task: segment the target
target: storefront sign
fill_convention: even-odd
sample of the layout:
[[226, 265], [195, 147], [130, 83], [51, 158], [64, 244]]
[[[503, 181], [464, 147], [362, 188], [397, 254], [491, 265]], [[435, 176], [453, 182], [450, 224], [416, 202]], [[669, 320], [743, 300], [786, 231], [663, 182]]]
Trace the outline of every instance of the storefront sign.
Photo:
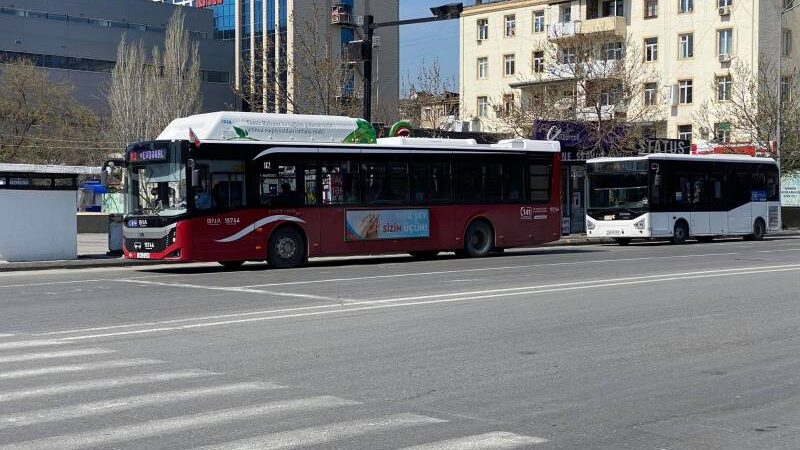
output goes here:
[[800, 172], [785, 172], [781, 178], [781, 205], [785, 207], [800, 207]]
[[691, 154], [691, 141], [682, 139], [652, 138], [644, 138], [639, 141], [637, 149], [639, 154], [665, 153], [670, 154]]
[[204, 8], [206, 7], [219, 5], [223, 4], [223, 0], [195, 0], [195, 7], [198, 8]]
[[430, 218], [428, 209], [399, 209], [395, 210], [347, 210], [345, 214], [345, 241], [351, 241], [420, 238], [430, 237]]

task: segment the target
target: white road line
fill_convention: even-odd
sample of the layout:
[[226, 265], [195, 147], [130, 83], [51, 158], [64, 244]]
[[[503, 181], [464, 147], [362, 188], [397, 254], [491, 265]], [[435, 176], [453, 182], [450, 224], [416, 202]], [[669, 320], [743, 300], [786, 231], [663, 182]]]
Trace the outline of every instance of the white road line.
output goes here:
[[56, 340], [29, 340], [25, 341], [0, 342], [0, 351], [5, 350], [39, 347], [64, 345], [67, 342]]
[[102, 446], [109, 447], [114, 444], [188, 430], [202, 428], [223, 423], [259, 417], [273, 416], [296, 411], [308, 412], [322, 409], [354, 405], [359, 403], [331, 396], [320, 396], [295, 400], [284, 401], [245, 407], [224, 409], [210, 412], [149, 421], [135, 424], [46, 438], [0, 446], [0, 450], [32, 450], [51, 449], [68, 450]]
[[[327, 305], [328, 308], [339, 306], [337, 309], [255, 317], [182, 325], [177, 326], [66, 337], [61, 339], [68, 340], [84, 340], [128, 335], [181, 330], [230, 325], [273, 320], [347, 313], [370, 310], [427, 305], [516, 296], [591, 289], [672, 281], [723, 277], [741, 275], [773, 273], [800, 270], [800, 264], [789, 266], [770, 266], [775, 268], [749, 268], [753, 270], [720, 271], [724, 273], [712, 273], [697, 275], [689, 275], [685, 273], [617, 279], [626, 281], [602, 282], [598, 279], [591, 282], [579, 282], [554, 285], [530, 286], [523, 288], [512, 288], [449, 294], [431, 295], [349, 303], [345, 305]], [[456, 295], [465, 295], [464, 297], [442, 298]], [[369, 306], [351, 307], [354, 305], [367, 305]], [[309, 308], [295, 308], [295, 311]]]
[[23, 399], [84, 391], [161, 382], [194, 378], [211, 375], [215, 373], [202, 370], [189, 370], [191, 371], [155, 373], [104, 379], [95, 379], [70, 383], [64, 383], [26, 389], [17, 389], [9, 391], [0, 391], [0, 402], [13, 401]]
[[114, 350], [95, 348], [86, 348], [88, 349], [71, 350], [63, 351], [45, 352], [18, 354], [7, 356], [0, 356], [0, 363], [9, 363], [47, 359], [64, 358], [80, 356], [98, 355], [105, 354], [114, 353]]
[[127, 283], [153, 285], [168, 287], [186, 288], [219, 291], [243, 293], [248, 293], [264, 295], [281, 296], [303, 298], [319, 300], [334, 301], [338, 299], [330, 297], [308, 294], [280, 292], [271, 291], [256, 289], [252, 289], [245, 287], [237, 287], [215, 286], [200, 285], [184, 283], [162, 282], [133, 279], [125, 279], [118, 281]]
[[483, 434], [447, 440], [404, 448], [403, 450], [474, 450], [511, 449], [536, 444], [548, 442], [548, 440], [543, 438], [526, 436], [507, 432], [492, 432]]
[[147, 406], [178, 402], [206, 397], [230, 395], [238, 393], [278, 389], [284, 388], [275, 384], [264, 382], [245, 382], [241, 383], [183, 390], [179, 390], [124, 397], [94, 402], [24, 412], [15, 414], [0, 416], [0, 429], [11, 427], [30, 426], [39, 424], [106, 414], [129, 410]]
[[276, 450], [319, 445], [372, 433], [378, 433], [417, 426], [441, 423], [448, 421], [431, 417], [405, 413], [401, 414], [377, 418], [336, 423], [264, 435], [221, 444], [202, 447], [196, 450]]
[[0, 285], [0, 289], [6, 288], [25, 287], [30, 287], [43, 286], [65, 284], [90, 283], [100, 282], [107, 281], [117, 281], [113, 279], [89, 279], [87, 280], [70, 280], [60, 281], [46, 282], [30, 283], [7, 285]]
[[117, 368], [124, 368], [163, 363], [163, 361], [151, 359], [121, 359], [96, 362], [66, 365], [54, 366], [31, 369], [0, 372], [0, 381], [4, 380], [25, 378], [56, 374], [71, 373], [76, 372]]
[[0, 338], [4, 338], [16, 336], [14, 334], [4, 333], [0, 333]]
[[676, 255], [657, 257], [620, 258], [599, 260], [563, 262], [555, 263], [544, 263], [523, 265], [454, 270], [410, 273], [343, 278], [335, 278], [320, 280], [312, 280], [289, 282], [261, 284], [255, 285], [242, 286], [242, 288], [252, 288], [282, 286], [313, 284], [339, 282], [393, 278], [464, 273], [520, 269], [542, 267], [594, 264], [616, 262], [625, 262], [649, 260], [654, 260], [711, 256], [724, 256], [739, 255], [742, 253], [736, 252], [729, 252], [727, 253], [717, 253], [686, 255]]

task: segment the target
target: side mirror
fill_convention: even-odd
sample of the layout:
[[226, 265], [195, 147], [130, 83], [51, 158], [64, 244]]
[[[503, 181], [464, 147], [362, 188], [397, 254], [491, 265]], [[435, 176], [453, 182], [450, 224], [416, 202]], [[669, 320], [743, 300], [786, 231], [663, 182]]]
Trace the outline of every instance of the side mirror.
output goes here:
[[200, 186], [201, 181], [201, 177], [200, 170], [198, 169], [193, 169], [191, 173], [191, 182], [193, 189], [197, 190]]

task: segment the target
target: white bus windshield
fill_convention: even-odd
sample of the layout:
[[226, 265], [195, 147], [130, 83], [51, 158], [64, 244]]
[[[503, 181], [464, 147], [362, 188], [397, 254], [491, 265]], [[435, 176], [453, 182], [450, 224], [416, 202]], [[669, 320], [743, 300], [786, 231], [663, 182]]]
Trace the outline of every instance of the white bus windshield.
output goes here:
[[640, 210], [648, 207], [648, 172], [635, 172], [601, 173], [596, 172], [589, 175], [589, 196], [587, 205], [589, 209], [633, 209]]
[[129, 210], [130, 214], [147, 215], [172, 216], [182, 214], [187, 211], [186, 194], [186, 182], [184, 165], [176, 162], [158, 162], [132, 165], [130, 172], [130, 181]]

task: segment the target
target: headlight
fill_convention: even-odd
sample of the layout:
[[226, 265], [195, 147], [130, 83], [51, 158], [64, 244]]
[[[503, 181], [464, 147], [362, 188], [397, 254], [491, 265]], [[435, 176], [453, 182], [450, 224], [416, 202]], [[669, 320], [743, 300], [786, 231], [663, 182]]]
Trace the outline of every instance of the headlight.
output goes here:
[[645, 220], [644, 218], [638, 221], [633, 223], [634, 228], [638, 230], [644, 230], [645, 226]]
[[586, 225], [587, 230], [594, 230], [596, 227], [595, 223], [592, 220], [588, 219]]

